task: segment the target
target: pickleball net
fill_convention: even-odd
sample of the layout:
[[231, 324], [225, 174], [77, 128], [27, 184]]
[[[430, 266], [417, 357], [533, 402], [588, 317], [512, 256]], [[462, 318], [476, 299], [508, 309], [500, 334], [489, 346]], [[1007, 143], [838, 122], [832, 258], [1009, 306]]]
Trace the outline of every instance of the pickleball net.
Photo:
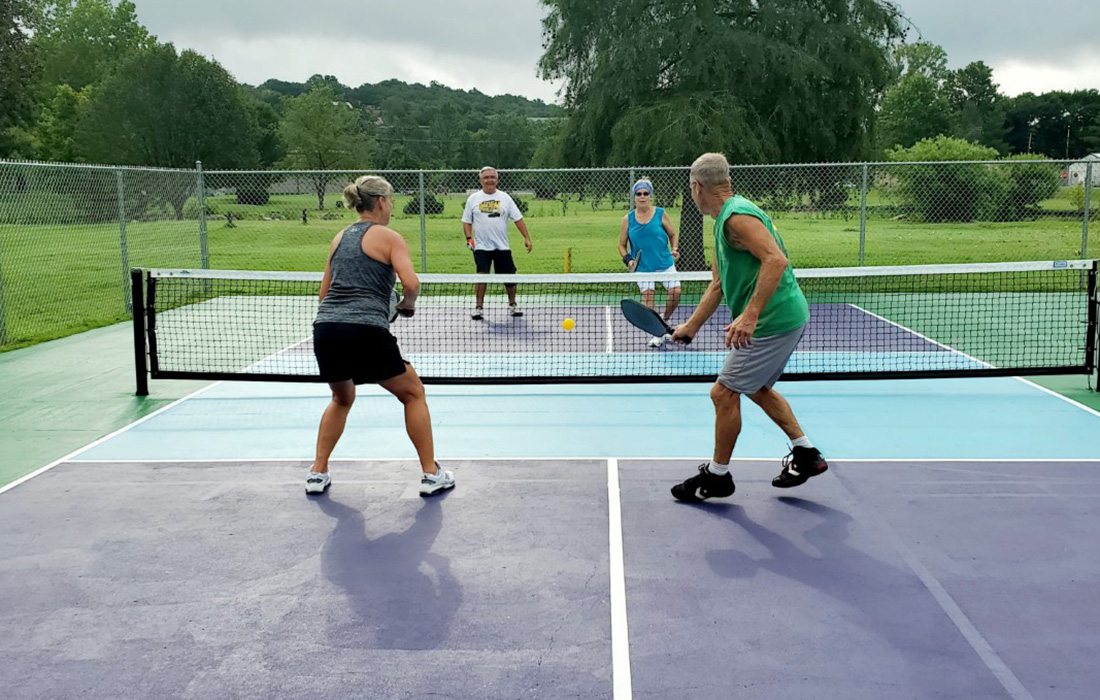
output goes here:
[[[810, 305], [811, 319], [783, 377], [788, 380], [902, 378], [1090, 373], [1096, 368], [1097, 264], [1090, 260], [912, 266], [798, 269], [795, 273]], [[724, 328], [732, 319], [722, 305], [688, 346], [667, 341], [654, 347], [649, 336], [625, 322], [618, 307], [622, 298], [640, 298], [639, 282], [656, 286], [656, 309], [664, 312], [668, 284], [679, 284], [680, 302], [670, 321], [673, 327], [689, 318], [711, 282], [710, 272], [669, 274], [421, 275], [421, 291], [413, 318], [399, 318], [390, 326], [404, 354], [426, 383], [477, 384], [501, 383], [713, 381], [727, 355]], [[167, 378], [278, 381], [320, 381], [312, 347], [312, 324], [317, 308], [321, 273], [152, 269], [133, 271], [135, 318], [135, 351], [140, 377]], [[488, 284], [483, 320], [472, 319], [476, 283]], [[520, 317], [511, 314], [503, 284], [515, 284]]]

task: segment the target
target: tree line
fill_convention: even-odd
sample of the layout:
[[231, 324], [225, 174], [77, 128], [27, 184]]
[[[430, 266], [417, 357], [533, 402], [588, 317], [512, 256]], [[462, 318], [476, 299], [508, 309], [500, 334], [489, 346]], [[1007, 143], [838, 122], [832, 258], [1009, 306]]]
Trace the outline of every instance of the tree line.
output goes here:
[[750, 163], [879, 160], [939, 137], [949, 137], [1000, 156], [1031, 153], [1053, 158], [1077, 158], [1100, 150], [1100, 92], [1093, 90], [1004, 96], [993, 81], [992, 69], [980, 61], [952, 70], [941, 46], [905, 42], [907, 21], [895, 4], [881, 0], [801, 0], [784, 3], [748, 3], [719, 0], [545, 0], [543, 77], [563, 80], [562, 107], [511, 95], [500, 96], [392, 80], [350, 88], [331, 76], [315, 75], [303, 84], [272, 79], [258, 86], [241, 85], [216, 61], [160, 41], [139, 23], [131, 0], [0, 0], [0, 157], [190, 168], [196, 160], [217, 169], [424, 169], [471, 168], [488, 162], [502, 168], [622, 165], [683, 165], [704, 150], [723, 150], [733, 162]]
[[348, 88], [332, 76], [315, 75], [303, 84], [272, 79], [258, 86], [240, 84], [216, 61], [160, 41], [138, 22], [133, 2], [104, 0], [0, 0], [0, 157], [58, 161], [191, 168], [198, 159], [209, 169], [323, 168], [450, 168], [459, 164], [494, 163], [501, 167], [525, 167], [563, 108], [513, 95], [489, 96], [475, 90], [455, 90], [434, 82], [427, 86], [392, 80]]

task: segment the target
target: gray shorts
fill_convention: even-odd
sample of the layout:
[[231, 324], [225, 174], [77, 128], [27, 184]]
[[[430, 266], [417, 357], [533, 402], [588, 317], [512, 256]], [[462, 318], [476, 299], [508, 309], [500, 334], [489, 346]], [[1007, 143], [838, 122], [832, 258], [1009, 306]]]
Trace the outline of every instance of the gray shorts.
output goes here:
[[753, 338], [748, 346], [731, 350], [716, 381], [732, 391], [744, 394], [752, 394], [763, 388], [770, 388], [777, 382], [803, 334], [805, 325], [792, 331], [771, 336]]

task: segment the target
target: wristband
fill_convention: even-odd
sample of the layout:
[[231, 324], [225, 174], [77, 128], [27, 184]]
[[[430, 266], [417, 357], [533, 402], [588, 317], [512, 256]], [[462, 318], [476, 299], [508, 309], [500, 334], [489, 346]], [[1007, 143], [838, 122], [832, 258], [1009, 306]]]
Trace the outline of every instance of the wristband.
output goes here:
[[624, 255], [622, 258], [623, 263], [628, 266], [633, 260], [632, 256], [628, 255]]

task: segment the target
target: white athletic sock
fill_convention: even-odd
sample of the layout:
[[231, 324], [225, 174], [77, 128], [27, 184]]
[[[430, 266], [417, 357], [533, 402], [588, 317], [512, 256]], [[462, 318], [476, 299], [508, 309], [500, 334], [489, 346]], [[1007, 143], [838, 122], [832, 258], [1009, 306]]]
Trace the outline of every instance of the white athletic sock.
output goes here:
[[792, 447], [813, 448], [813, 445], [807, 436], [803, 436], [792, 441]]
[[718, 475], [724, 475], [729, 473], [729, 464], [723, 464], [712, 461], [708, 466], [708, 471], [713, 474]]

